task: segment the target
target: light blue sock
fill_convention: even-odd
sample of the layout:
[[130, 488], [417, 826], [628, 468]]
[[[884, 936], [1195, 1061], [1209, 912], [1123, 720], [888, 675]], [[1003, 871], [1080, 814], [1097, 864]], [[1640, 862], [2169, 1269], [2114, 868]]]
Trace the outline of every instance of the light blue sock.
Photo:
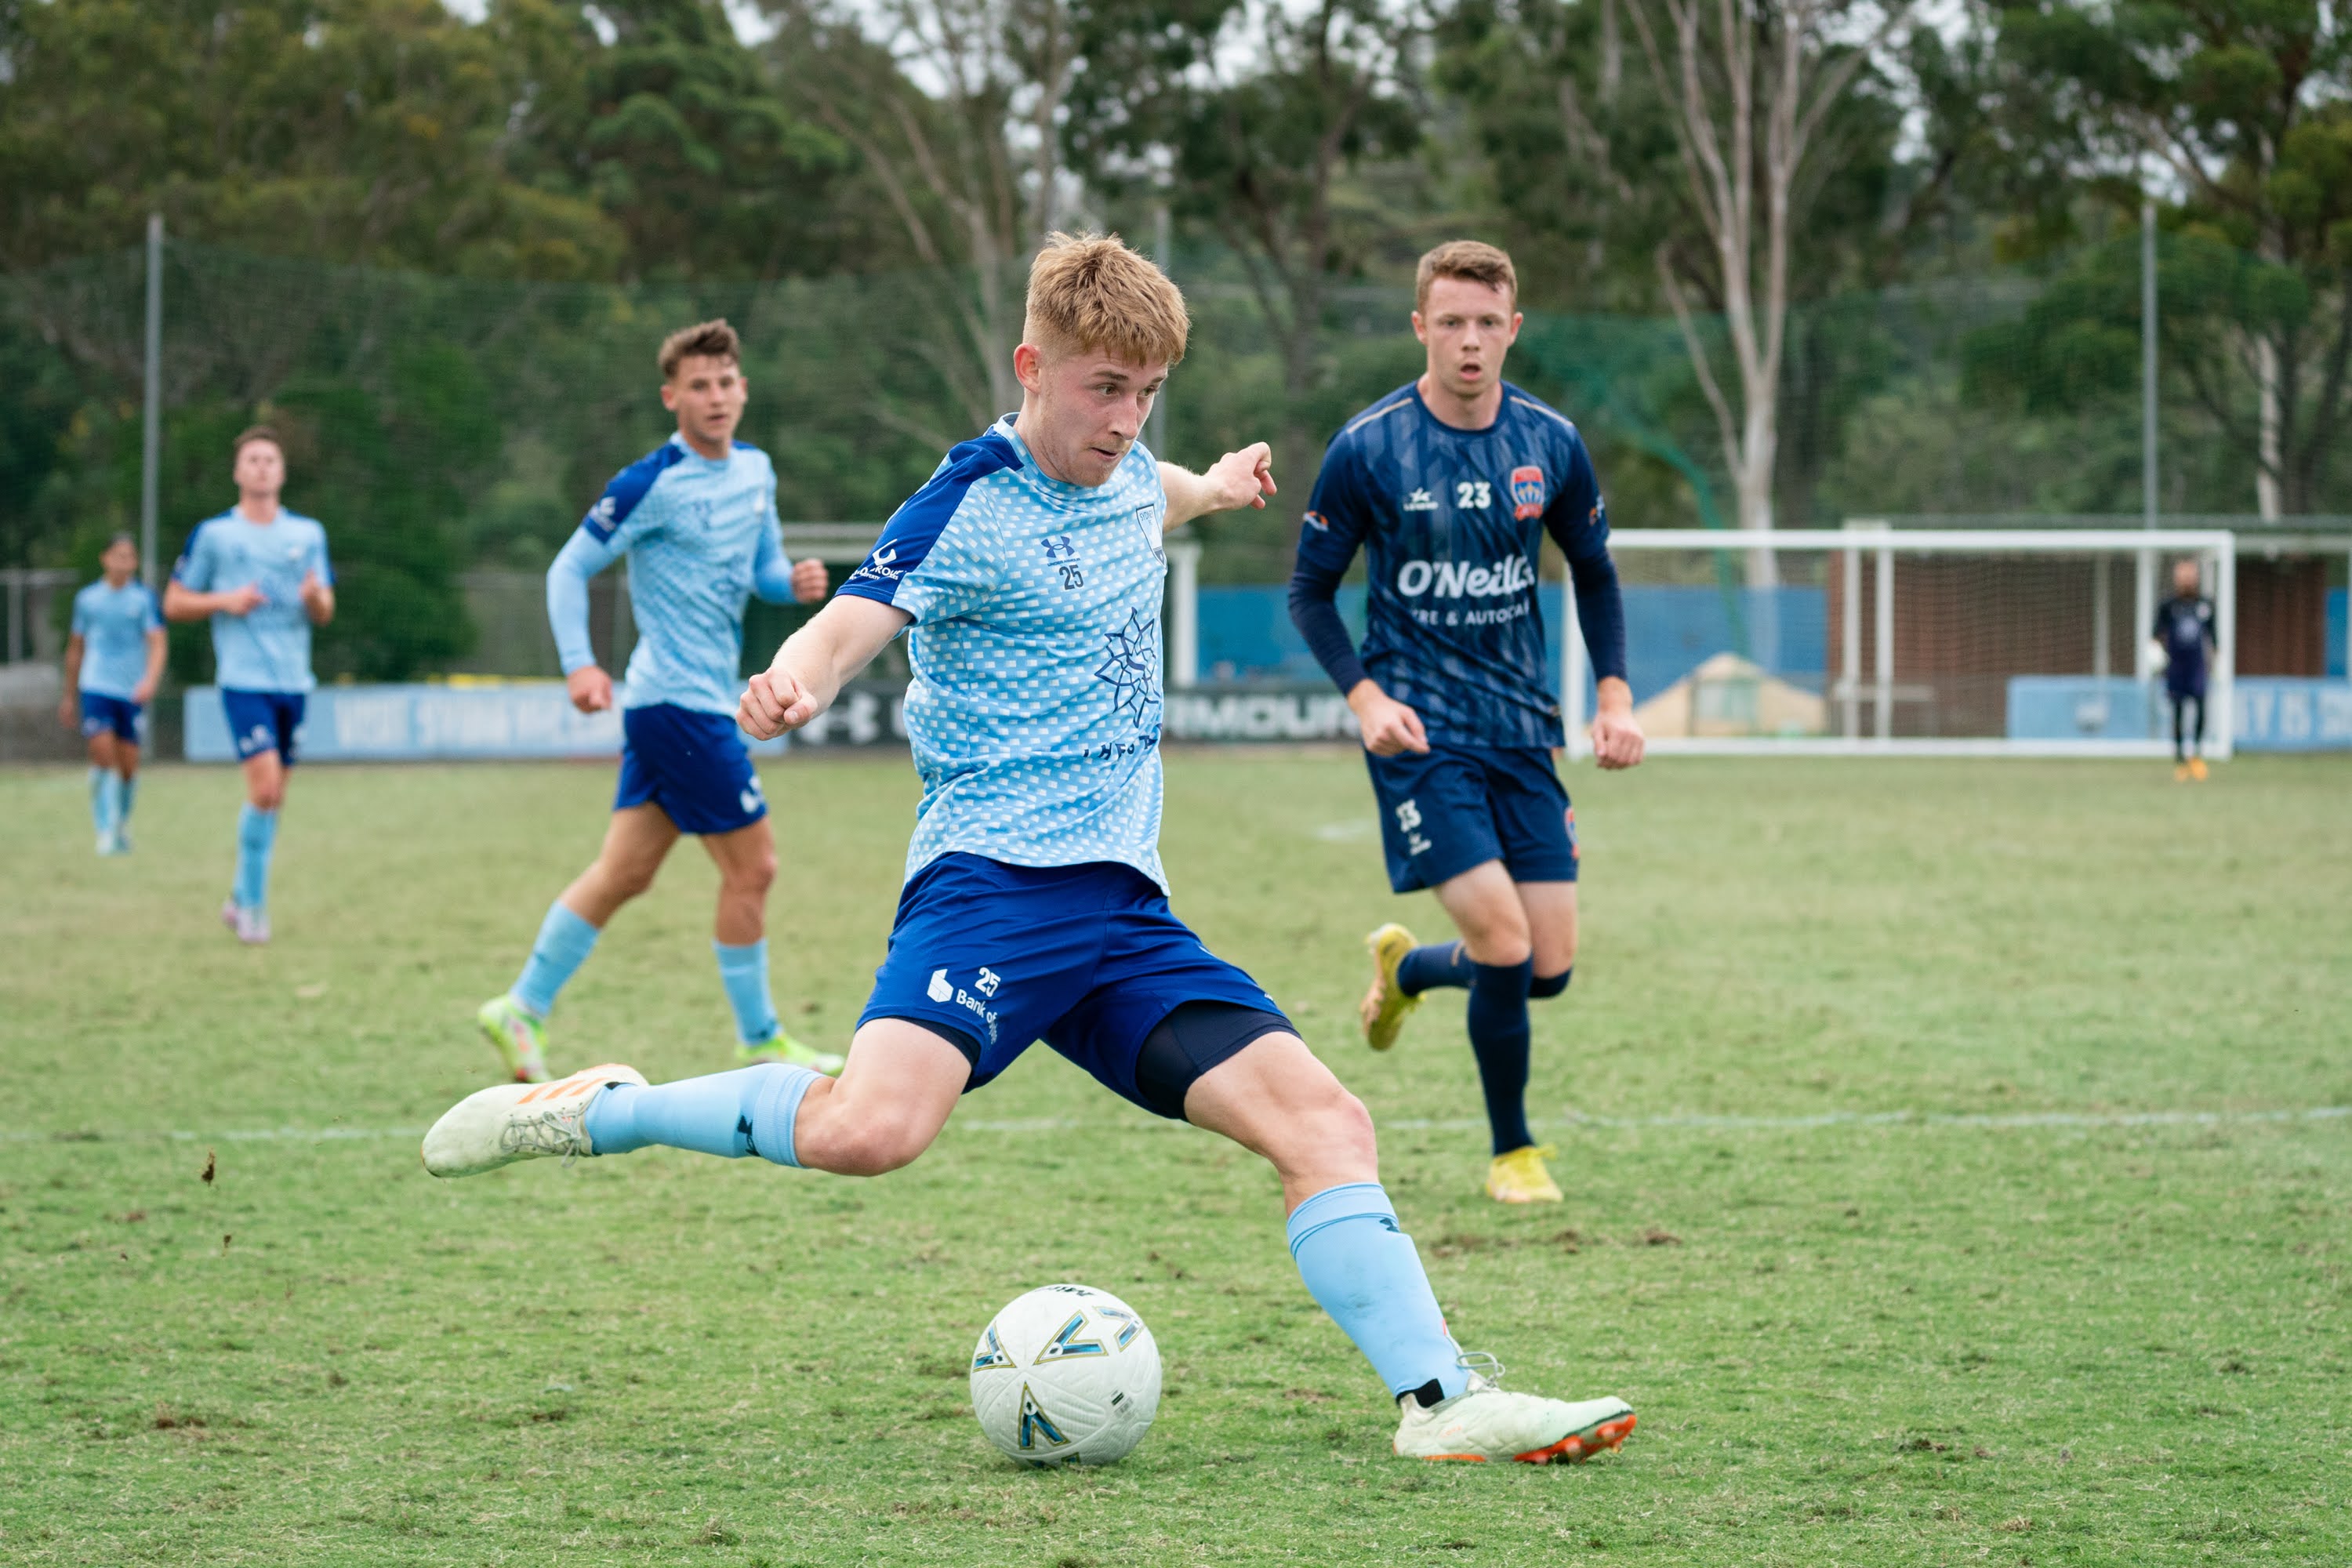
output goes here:
[[239, 908], [258, 910], [266, 908], [269, 868], [278, 816], [275, 811], [263, 811], [247, 803], [241, 807], [238, 825], [238, 852], [232, 901]]
[[1287, 1229], [1290, 1248], [1308, 1291], [1370, 1363], [1393, 1396], [1426, 1392], [1433, 1383], [1440, 1399], [1466, 1390], [1468, 1372], [1459, 1364], [1460, 1350], [1447, 1331], [1413, 1242], [1401, 1229], [1385, 1189], [1375, 1182], [1331, 1187], [1307, 1199], [1290, 1215]]
[[89, 804], [94, 830], [101, 838], [111, 834], [116, 818], [110, 782], [120, 779], [110, 769], [91, 766], [89, 776]]
[[802, 1099], [819, 1074], [791, 1064], [763, 1063], [748, 1068], [641, 1089], [625, 1083], [610, 1086], [589, 1105], [583, 1122], [595, 1154], [624, 1153], [656, 1143], [732, 1159], [754, 1153], [782, 1165], [797, 1166], [793, 1127]]
[[512, 998], [542, 1019], [551, 1011], [558, 993], [590, 954], [599, 936], [598, 928], [558, 900], [552, 903], [544, 918], [530, 953], [511, 991]]
[[751, 944], [737, 946], [713, 942], [720, 978], [735, 1016], [740, 1041], [747, 1045], [760, 1045], [773, 1039], [781, 1028], [770, 991], [767, 942], [764, 938]]
[[137, 789], [136, 776], [126, 777], [117, 774], [119, 782], [119, 806], [115, 816], [115, 826], [118, 832], [126, 826], [132, 811]]

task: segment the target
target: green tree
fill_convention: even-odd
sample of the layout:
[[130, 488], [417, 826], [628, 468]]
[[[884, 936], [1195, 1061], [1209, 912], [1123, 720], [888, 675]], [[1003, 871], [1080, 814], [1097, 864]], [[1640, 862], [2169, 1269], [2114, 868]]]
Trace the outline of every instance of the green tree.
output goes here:
[[[529, 96], [525, 56], [507, 47], [514, 30], [465, 25], [435, 0], [21, 0], [0, 8], [0, 47], [11, 68], [0, 79], [0, 267], [19, 268], [133, 243], [149, 211], [162, 211], [173, 233], [268, 252], [482, 275], [577, 278], [606, 270], [618, 249], [616, 229], [587, 201], [517, 179], [503, 159], [514, 107]], [[557, 20], [545, 0], [516, 0], [516, 8], [543, 31]]]
[[[2327, 484], [2335, 449], [2352, 417], [2352, 37], [2339, 8], [2307, 0], [2133, 0], [2096, 8], [2053, 0], [2020, 0], [1996, 10], [2001, 58], [2013, 81], [2055, 83], [2041, 139], [2089, 176], [2088, 188], [2132, 208], [2142, 188], [2170, 194], [2165, 223], [2179, 242], [2168, 247], [2161, 344], [2172, 373], [2250, 463], [2258, 510], [2265, 516], [2314, 510]], [[2116, 319], [2113, 270], [2092, 258], [2053, 310], [2074, 301], [2084, 324]], [[2045, 241], [2071, 237], [2076, 208], [2046, 185], [2023, 207], [2032, 233]], [[2077, 385], [2089, 370], [2071, 366], [2059, 386]], [[2096, 359], [2112, 380], [2113, 355]]]

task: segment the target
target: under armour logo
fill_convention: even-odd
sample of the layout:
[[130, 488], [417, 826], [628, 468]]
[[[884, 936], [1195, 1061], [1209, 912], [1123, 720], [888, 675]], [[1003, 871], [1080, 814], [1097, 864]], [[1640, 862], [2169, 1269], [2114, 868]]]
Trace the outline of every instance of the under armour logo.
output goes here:
[[1075, 543], [1066, 532], [1059, 535], [1040, 537], [1039, 542], [1045, 552], [1045, 559], [1049, 562], [1073, 556], [1076, 553]]

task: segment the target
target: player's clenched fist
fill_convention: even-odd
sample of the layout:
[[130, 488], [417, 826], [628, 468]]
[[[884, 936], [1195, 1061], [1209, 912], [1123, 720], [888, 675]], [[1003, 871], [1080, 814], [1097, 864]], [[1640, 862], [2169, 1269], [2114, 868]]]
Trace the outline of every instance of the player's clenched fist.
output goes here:
[[744, 731], [760, 740], [769, 740], [806, 724], [816, 716], [820, 705], [798, 680], [787, 672], [772, 668], [752, 676], [739, 706], [738, 723]]
[[829, 580], [825, 565], [822, 561], [812, 557], [794, 563], [791, 577], [793, 594], [795, 603], [805, 605], [817, 603], [825, 597], [829, 590]]
[[1349, 705], [1356, 714], [1363, 746], [1377, 756], [1394, 756], [1409, 751], [1424, 754], [1431, 749], [1421, 719], [1412, 708], [1384, 694], [1374, 682], [1367, 679], [1347, 695]]

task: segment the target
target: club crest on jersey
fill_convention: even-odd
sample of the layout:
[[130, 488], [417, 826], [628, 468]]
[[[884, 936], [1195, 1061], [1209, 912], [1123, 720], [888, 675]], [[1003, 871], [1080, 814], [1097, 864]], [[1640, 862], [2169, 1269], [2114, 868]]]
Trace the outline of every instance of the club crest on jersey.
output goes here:
[[1536, 466], [1523, 466], [1512, 468], [1509, 478], [1515, 519], [1523, 520], [1540, 516], [1545, 502], [1545, 480], [1542, 468]]
[[1163, 512], [1160, 505], [1149, 502], [1135, 509], [1134, 518], [1148, 547], [1158, 561], [1165, 563]]

